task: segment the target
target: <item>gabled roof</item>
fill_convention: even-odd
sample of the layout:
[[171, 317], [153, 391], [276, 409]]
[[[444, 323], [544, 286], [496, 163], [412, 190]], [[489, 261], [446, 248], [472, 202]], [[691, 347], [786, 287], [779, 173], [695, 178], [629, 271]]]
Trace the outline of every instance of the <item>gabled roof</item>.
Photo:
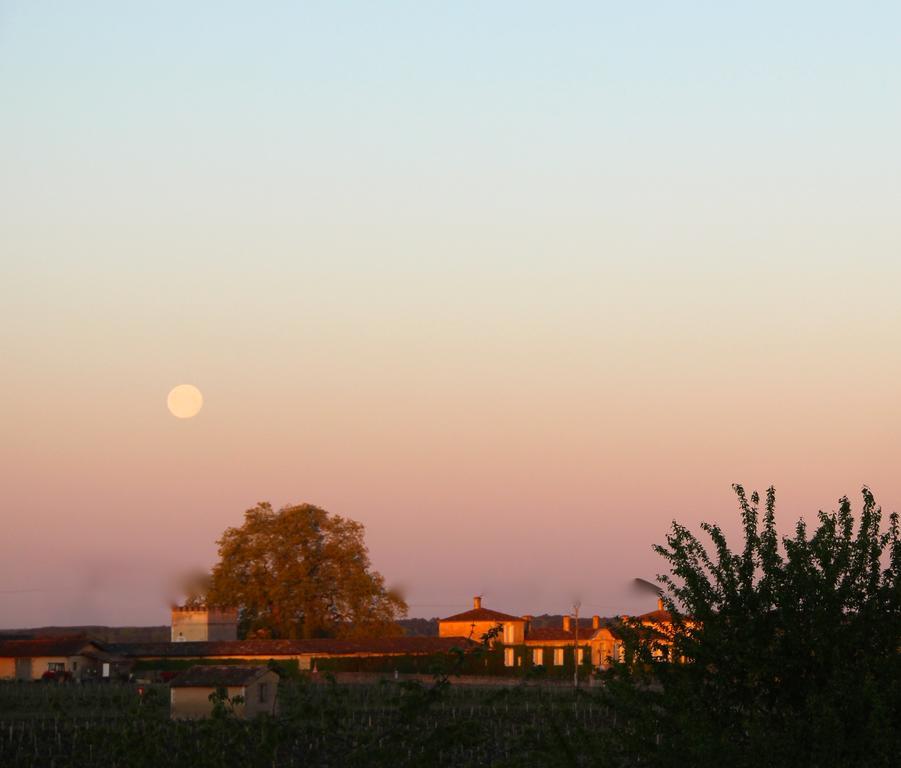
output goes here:
[[258, 666], [196, 665], [179, 674], [171, 680], [170, 687], [229, 687], [246, 686], [269, 671], [266, 667]]
[[514, 621], [525, 622], [522, 617], [507, 614], [497, 611], [485, 608], [476, 608], [438, 620], [444, 622], [478, 622], [495, 621], [499, 623]]
[[64, 657], [89, 654], [93, 654], [105, 649], [100, 644], [83, 635], [63, 635], [64, 636], [34, 638], [25, 640], [0, 640], [0, 657], [28, 658], [60, 656]]
[[190, 658], [207, 657], [230, 658], [254, 656], [267, 659], [283, 656], [314, 655], [318, 654], [339, 655], [367, 654], [372, 656], [399, 654], [423, 654], [448, 652], [454, 648], [467, 648], [473, 642], [463, 637], [387, 637], [354, 640], [323, 638], [302, 640], [260, 639], [236, 641], [144, 643], [132, 644], [111, 644], [107, 646], [110, 651], [129, 658]]

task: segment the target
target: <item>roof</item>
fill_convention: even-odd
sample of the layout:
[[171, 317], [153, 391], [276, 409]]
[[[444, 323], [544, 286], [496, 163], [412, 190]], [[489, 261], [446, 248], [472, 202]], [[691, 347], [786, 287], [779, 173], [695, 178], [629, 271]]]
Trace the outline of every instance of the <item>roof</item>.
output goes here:
[[673, 617], [672, 613], [666, 610], [659, 609], [654, 611], [636, 616], [637, 619], [644, 622], [659, 623], [673, 623]]
[[[575, 642], [575, 633], [563, 630], [562, 627], [538, 627], [530, 630], [527, 634], [525, 639], [526, 643], [537, 642], [560, 641]], [[597, 630], [590, 627], [580, 627], [579, 638], [579, 642], [586, 641], [586, 643]]]
[[499, 623], [513, 621], [526, 621], [521, 617], [511, 615], [485, 608], [476, 608], [438, 620], [442, 622], [480, 622], [495, 621]]
[[195, 665], [179, 674], [171, 680], [170, 687], [230, 687], [245, 686], [270, 671], [266, 667], [260, 666]]
[[599, 632], [605, 629], [613, 638], [621, 640], [624, 639], [624, 635], [619, 626], [615, 624], [606, 624], [608, 625], [603, 625], [597, 630], [594, 631]]
[[91, 654], [104, 650], [102, 646], [84, 635], [64, 635], [60, 636], [13, 640], [0, 640], [0, 657], [30, 658], [60, 656], [71, 656]]
[[237, 641], [144, 643], [132, 644], [111, 644], [107, 646], [110, 651], [126, 657], [152, 657], [179, 658], [218, 657], [222, 658], [255, 656], [267, 659], [282, 656], [313, 655], [319, 654], [338, 655], [368, 654], [375, 655], [440, 653], [471, 645], [472, 641], [462, 637], [411, 637], [363, 638], [359, 640], [323, 638], [300, 640], [284, 640], [260, 639]]

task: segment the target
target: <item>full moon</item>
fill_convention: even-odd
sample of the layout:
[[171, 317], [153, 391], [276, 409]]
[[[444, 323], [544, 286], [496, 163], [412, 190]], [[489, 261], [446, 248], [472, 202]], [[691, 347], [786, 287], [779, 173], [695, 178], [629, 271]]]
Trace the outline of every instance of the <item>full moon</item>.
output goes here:
[[201, 409], [203, 404], [203, 396], [199, 389], [192, 385], [188, 384], [183, 384], [175, 387], [169, 392], [167, 400], [168, 408], [173, 415], [181, 419], [186, 419], [194, 417]]

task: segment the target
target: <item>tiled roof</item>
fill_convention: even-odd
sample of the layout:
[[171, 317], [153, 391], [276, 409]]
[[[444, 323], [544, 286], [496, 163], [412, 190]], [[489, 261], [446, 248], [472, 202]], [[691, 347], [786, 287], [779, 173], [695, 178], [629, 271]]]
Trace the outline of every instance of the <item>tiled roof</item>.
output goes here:
[[666, 610], [659, 609], [654, 611], [637, 616], [636, 618], [643, 622], [664, 623], [672, 623], [673, 619], [672, 614]]
[[495, 621], [499, 622], [520, 621], [524, 621], [521, 617], [511, 615], [485, 608], [475, 608], [439, 620], [443, 622], [478, 622]]
[[29, 658], [59, 656], [72, 656], [95, 652], [103, 649], [98, 643], [83, 635], [62, 636], [36, 638], [25, 640], [0, 640], [0, 657]]
[[[565, 631], [560, 627], [541, 627], [532, 629], [528, 632], [525, 639], [526, 643], [535, 642], [562, 641], [575, 642], [575, 633]], [[580, 627], [579, 636], [579, 642], [586, 641], [593, 635], [596, 630], [590, 628]]]
[[266, 667], [256, 666], [198, 665], [189, 668], [172, 679], [170, 683], [170, 687], [230, 687], [245, 686], [268, 671]]
[[133, 644], [111, 644], [107, 646], [110, 651], [126, 657], [148, 657], [185, 658], [213, 657], [226, 658], [252, 656], [271, 658], [282, 656], [313, 655], [319, 654], [336, 655], [366, 654], [373, 655], [406, 654], [422, 654], [448, 652], [454, 648], [465, 648], [473, 643], [462, 637], [389, 637], [353, 640], [322, 638], [302, 640], [281, 640], [261, 639], [237, 641], [147, 643]]

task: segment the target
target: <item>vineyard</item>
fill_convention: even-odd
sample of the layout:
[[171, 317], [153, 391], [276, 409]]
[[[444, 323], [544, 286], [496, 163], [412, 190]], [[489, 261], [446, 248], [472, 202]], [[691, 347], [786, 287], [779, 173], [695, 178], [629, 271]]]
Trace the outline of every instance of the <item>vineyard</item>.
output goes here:
[[282, 681], [279, 691], [281, 716], [246, 722], [227, 717], [195, 722], [170, 721], [166, 686], [146, 687], [142, 696], [135, 685], [51, 685], [35, 683], [0, 683], [0, 765], [8, 768], [40, 765], [61, 768], [96, 766], [309, 766], [448, 766], [597, 765], [604, 748], [603, 737], [611, 717], [594, 692], [539, 687], [491, 688], [387, 682], [377, 685], [312, 685], [299, 680]]

